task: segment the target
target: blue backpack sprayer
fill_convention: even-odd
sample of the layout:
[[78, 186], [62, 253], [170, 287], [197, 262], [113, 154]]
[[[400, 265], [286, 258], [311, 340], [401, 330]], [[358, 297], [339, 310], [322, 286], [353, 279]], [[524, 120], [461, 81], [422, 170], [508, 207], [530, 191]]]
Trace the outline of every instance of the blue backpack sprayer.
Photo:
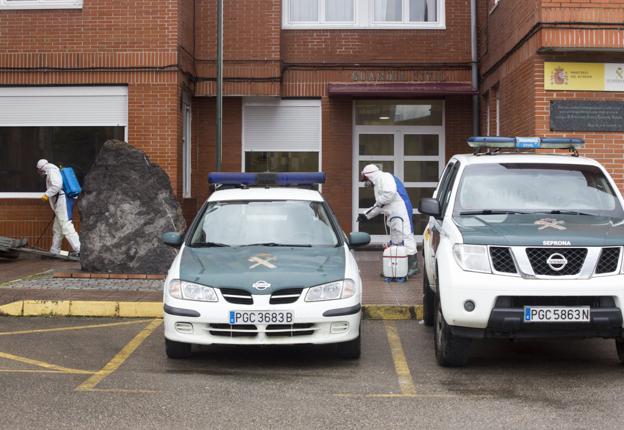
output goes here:
[[78, 180], [72, 167], [64, 167], [60, 169], [63, 182], [63, 190], [66, 196], [66, 200], [68, 219], [72, 221], [73, 215], [73, 209], [76, 201], [82, 190]]

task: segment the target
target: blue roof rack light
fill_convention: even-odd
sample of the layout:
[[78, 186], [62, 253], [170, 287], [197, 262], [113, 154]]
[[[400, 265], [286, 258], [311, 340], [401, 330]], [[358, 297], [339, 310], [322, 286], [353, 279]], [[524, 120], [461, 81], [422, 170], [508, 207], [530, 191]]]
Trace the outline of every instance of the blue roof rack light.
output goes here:
[[284, 172], [250, 173], [228, 172], [213, 172], [208, 174], [208, 183], [216, 185], [251, 186], [311, 186], [325, 183], [325, 172]]
[[575, 151], [584, 145], [584, 140], [575, 138], [551, 138], [529, 137], [510, 137], [488, 136], [476, 136], [468, 138], [468, 143], [470, 147], [478, 149], [483, 148], [504, 148], [527, 149], [567, 149]]

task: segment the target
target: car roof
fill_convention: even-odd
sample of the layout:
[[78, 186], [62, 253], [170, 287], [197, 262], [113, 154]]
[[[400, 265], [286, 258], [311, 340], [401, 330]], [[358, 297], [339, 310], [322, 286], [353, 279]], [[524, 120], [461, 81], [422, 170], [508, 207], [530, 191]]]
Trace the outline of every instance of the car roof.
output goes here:
[[251, 187], [247, 188], [229, 188], [215, 191], [209, 198], [208, 201], [231, 201], [266, 200], [291, 200], [310, 201], [323, 202], [324, 200], [320, 193], [315, 190], [287, 187]]
[[458, 160], [464, 165], [503, 163], [525, 163], [548, 164], [590, 165], [600, 167], [603, 167], [595, 160], [589, 158], [572, 156], [568, 154], [545, 154], [523, 153], [499, 153], [491, 155], [483, 154], [478, 155], [470, 154], [461, 154], [453, 156], [452, 158]]

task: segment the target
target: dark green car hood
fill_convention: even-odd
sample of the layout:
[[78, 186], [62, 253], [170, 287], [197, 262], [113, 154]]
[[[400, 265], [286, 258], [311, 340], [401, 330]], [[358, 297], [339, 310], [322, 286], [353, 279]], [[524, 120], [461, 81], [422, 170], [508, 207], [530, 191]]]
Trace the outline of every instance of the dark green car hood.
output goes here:
[[[227, 287], [243, 289], [254, 294], [269, 294], [282, 288], [307, 287], [343, 279], [345, 274], [345, 247], [274, 247], [254, 246], [252, 247], [242, 247], [184, 248], [180, 264], [180, 279], [219, 288]], [[266, 281], [272, 286], [262, 291], [252, 288], [252, 284], [258, 281]], [[276, 268], [270, 268], [257, 262], [262, 261]]]
[[624, 245], [624, 219], [594, 216], [554, 214], [550, 215], [540, 214], [511, 214], [509, 215], [493, 215], [455, 216], [454, 220], [463, 237], [464, 243], [471, 244], [521, 246], [603, 246]]

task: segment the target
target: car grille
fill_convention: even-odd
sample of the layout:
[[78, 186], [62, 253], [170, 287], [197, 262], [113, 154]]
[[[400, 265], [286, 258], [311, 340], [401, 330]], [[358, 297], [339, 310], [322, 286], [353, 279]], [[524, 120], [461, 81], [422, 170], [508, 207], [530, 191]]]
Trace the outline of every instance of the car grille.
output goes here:
[[595, 273], [598, 274], [603, 274], [615, 272], [617, 269], [620, 257], [620, 247], [612, 247], [610, 248], [603, 248], [600, 257]]
[[300, 323], [296, 324], [279, 325], [275, 324], [266, 326], [266, 337], [291, 337], [300, 336], [311, 335], [315, 332], [314, 324], [308, 323]]
[[507, 247], [490, 247], [490, 253], [493, 265], [495, 271], [503, 273], [517, 273], [514, 261], [509, 248]]
[[495, 306], [499, 308], [521, 308], [525, 306], [589, 306], [593, 308], [608, 307], [615, 307], [615, 303], [613, 297], [605, 296], [501, 296], [497, 298]]
[[254, 325], [241, 325], [219, 324], [210, 324], [209, 327], [210, 328], [209, 333], [214, 336], [233, 337], [255, 337], [257, 334], [257, 327]]
[[239, 304], [245, 304], [249, 305], [253, 304], [253, 299], [251, 294], [247, 291], [241, 289], [229, 288], [221, 288], [220, 291], [226, 301], [230, 303]]
[[[586, 248], [527, 248], [526, 252], [534, 272], [536, 275], [555, 276], [575, 275], [579, 273], [582, 267], [588, 252]], [[554, 254], [559, 254], [565, 257], [567, 264], [560, 270], [554, 270], [547, 264], [547, 260]]]
[[297, 301], [300, 296], [303, 289], [301, 288], [291, 288], [287, 289], [283, 289], [275, 292], [271, 295], [269, 303], [272, 304], [284, 304], [293, 303]]

